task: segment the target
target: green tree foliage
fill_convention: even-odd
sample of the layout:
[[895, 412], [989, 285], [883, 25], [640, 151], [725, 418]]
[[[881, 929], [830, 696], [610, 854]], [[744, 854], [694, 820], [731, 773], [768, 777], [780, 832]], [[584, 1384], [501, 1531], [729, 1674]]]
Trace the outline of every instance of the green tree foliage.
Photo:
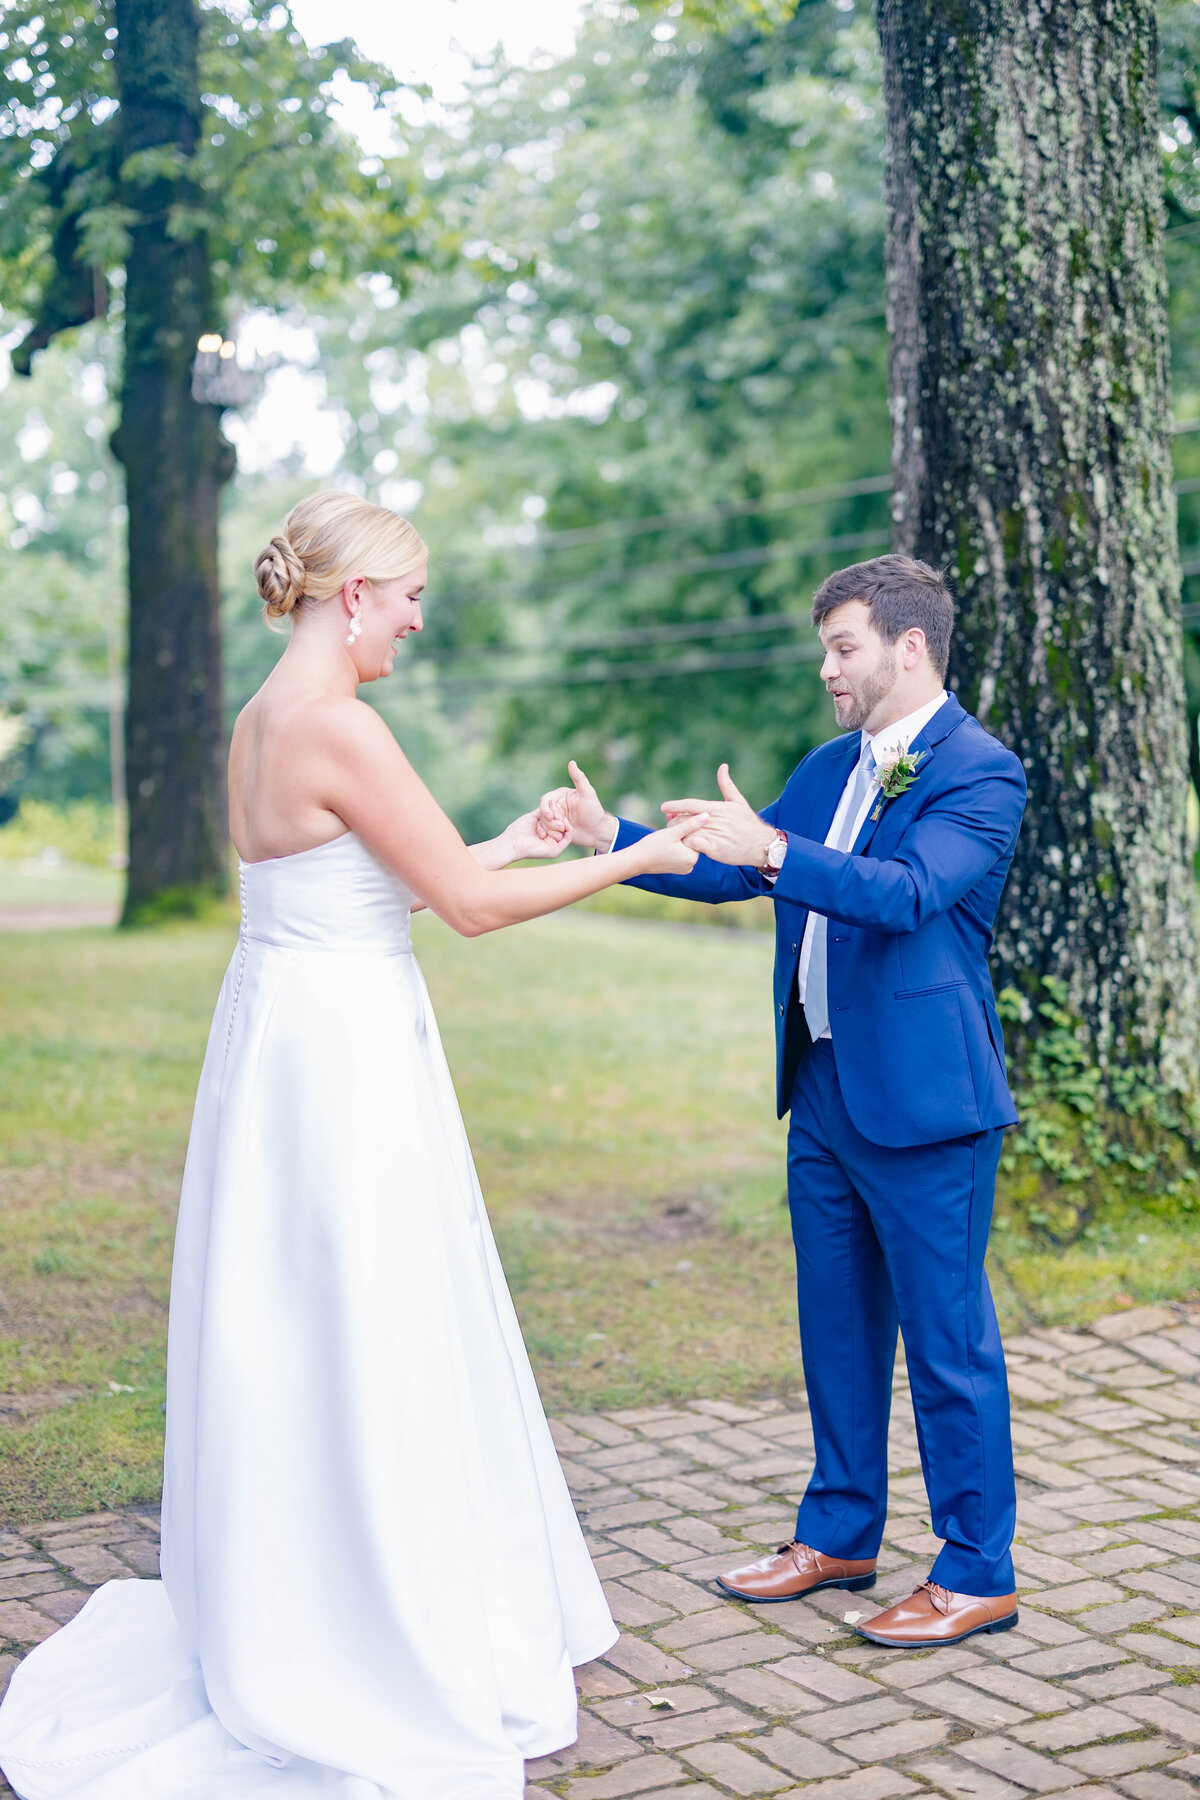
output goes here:
[[[595, 762], [597, 778], [648, 797], [711, 775], [718, 756], [733, 754], [745, 783], [764, 798], [828, 724], [811, 657], [806, 607], [815, 580], [837, 561], [887, 544], [887, 505], [876, 488], [804, 506], [773, 505], [791, 490], [835, 489], [888, 467], [877, 57], [870, 20], [822, 1], [788, 27], [723, 41], [700, 35], [676, 7], [638, 17], [600, 10], [586, 24], [574, 55], [540, 70], [482, 70], [465, 116], [419, 139], [430, 201], [462, 254], [385, 314], [363, 305], [343, 346], [323, 333], [328, 372], [356, 425], [347, 457], [370, 490], [387, 494], [397, 472], [424, 480], [419, 519], [435, 553], [430, 622], [414, 663], [436, 668], [448, 708], [491, 718], [503, 754], [537, 745], [556, 763], [566, 745]], [[590, 529], [611, 519], [632, 521], [631, 530]], [[847, 538], [824, 553], [798, 546]], [[642, 674], [662, 664], [696, 673]]]
[[[806, 507], [774, 507], [778, 496], [875, 477], [888, 466], [881, 207], [882, 118], [876, 33], [867, 6], [812, 0], [780, 19], [743, 18], [714, 34], [680, 7], [597, 10], [571, 56], [532, 71], [485, 67], [463, 117], [418, 139], [432, 200], [462, 252], [461, 260], [420, 279], [392, 313], [361, 303], [321, 335], [331, 382], [346, 406], [349, 461], [367, 489], [399, 504], [401, 474], [424, 481], [418, 517], [435, 550], [430, 626], [412, 661], [437, 674], [449, 713], [487, 733], [502, 755], [490, 768], [496, 787], [515, 800], [508, 778], [538, 745], [555, 764], [572, 748], [625, 796], [642, 800], [711, 779], [716, 760], [732, 754], [747, 790], [764, 799], [830, 723], [812, 664], [787, 660], [805, 647], [807, 602], [822, 573], [887, 541], [886, 495], [858, 492]], [[1172, 237], [1185, 411], [1200, 412], [1191, 348], [1200, 242]], [[1163, 55], [1164, 130], [1195, 61], [1200, 9], [1187, 0]], [[1192, 151], [1163, 137], [1171, 183], [1184, 190]], [[1184, 535], [1200, 541], [1200, 502], [1183, 495]], [[1180, 437], [1180, 474], [1189, 475], [1200, 434]], [[787, 549], [837, 537], [825, 554]], [[663, 514], [681, 520], [668, 529], [637, 529]], [[648, 679], [634, 663], [676, 671]]]
[[[195, 204], [175, 212], [170, 227], [179, 238], [202, 231], [208, 244], [219, 330], [232, 309], [250, 305], [278, 306], [333, 291], [366, 267], [401, 283], [427, 246], [428, 208], [403, 159], [366, 158], [333, 116], [330, 93], [339, 77], [361, 83], [380, 100], [399, 87], [394, 75], [361, 56], [351, 40], [310, 49], [296, 30], [287, 7], [267, 0], [233, 1], [201, 10], [200, 72], [203, 103], [202, 132], [187, 173], [196, 188]], [[117, 165], [116, 5], [92, 0], [18, 0], [4, 8], [0, 55], [0, 303], [8, 314], [35, 318], [44, 306], [55, 329], [86, 321], [108, 299], [106, 284], [120, 281], [132, 222], [128, 190], [155, 170]]]
[[[245, 45], [331, 73], [341, 52], [298, 48], [264, 7], [235, 27], [206, 12], [204, 51], [225, 73], [205, 78], [253, 120], [256, 147], [276, 127], [290, 150], [259, 154], [245, 166], [241, 219], [226, 211], [214, 227], [214, 272], [228, 304], [285, 305], [316, 336], [320, 370], [347, 443], [341, 477], [416, 517], [433, 550], [429, 627], [377, 701], [467, 831], [485, 836], [577, 752], [610, 793], [652, 804], [675, 787], [711, 784], [715, 761], [729, 754], [747, 792], [765, 801], [801, 752], [831, 729], [813, 663], [789, 662], [635, 680], [618, 676], [619, 665], [790, 654], [807, 640], [807, 603], [819, 575], [872, 546], [790, 556], [787, 544], [888, 533], [887, 496], [877, 492], [776, 509], [777, 496], [877, 475], [888, 468], [878, 49], [867, 0], [813, 0], [770, 16], [701, 21], [677, 7], [597, 9], [573, 54], [535, 70], [482, 67], [471, 104], [449, 125], [404, 130], [411, 152], [383, 170], [354, 153], [356, 188], [320, 169], [316, 198], [363, 228], [311, 231], [294, 188], [267, 192], [254, 181], [311, 179], [310, 113], [280, 109], [303, 90], [280, 74], [271, 105], [254, 98]], [[67, 556], [80, 594], [97, 571], [78, 546], [98, 540], [94, 526], [63, 536], [87, 497], [97, 445], [41, 389], [70, 390], [76, 377], [53, 368], [78, 350], [48, 351], [33, 381], [0, 397], [0, 422], [16, 431], [26, 404], [54, 414], [55, 448], [27, 464], [0, 445], [0, 487], [19, 500], [32, 493], [55, 522], [23, 541], [21, 568], [47, 552]], [[314, 485], [283, 448], [273, 478], [238, 477], [223, 525], [228, 706], [235, 709], [267, 671], [283, 640], [263, 631], [249, 568], [254, 552], [298, 494]], [[1168, 239], [1178, 414], [1200, 417], [1200, 235], [1195, 133], [1164, 146], [1173, 210]], [[1191, 0], [1162, 7], [1164, 131], [1170, 138], [1200, 61], [1200, 8]], [[688, 524], [553, 543], [555, 533], [685, 514]], [[47, 504], [52, 464], [81, 474], [71, 508]], [[1182, 547], [1200, 545], [1200, 494], [1180, 496]], [[1200, 478], [1200, 431], [1177, 439], [1178, 474]], [[398, 230], [402, 263], [390, 273], [369, 244]], [[235, 161], [251, 148], [241, 129], [203, 155]], [[595, 668], [607, 679], [558, 687], [557, 674]], [[104, 665], [94, 622], [75, 637]], [[783, 611], [802, 623], [775, 631], [757, 624]], [[319, 82], [318, 129], [334, 134]], [[220, 103], [207, 113], [206, 132], [222, 134]]]
[[192, 907], [225, 884], [226, 856], [217, 538], [218, 493], [233, 471], [233, 456], [218, 427], [222, 394], [196, 387], [192, 367], [198, 343], [221, 344], [231, 305], [266, 294], [285, 301], [301, 285], [343, 280], [369, 256], [386, 279], [401, 279], [416, 242], [408, 205], [381, 163], [366, 163], [328, 115], [328, 85], [338, 73], [365, 81], [378, 95], [388, 76], [362, 60], [350, 44], [309, 52], [284, 6], [199, 10], [192, 0], [103, 0], [91, 9], [11, 7], [3, 45], [7, 136], [1, 137], [0, 297], [30, 315], [30, 325], [13, 353], [13, 367], [27, 376], [34, 356], [61, 333], [108, 315], [110, 290], [121, 291], [123, 347], [120, 419], [112, 443], [125, 471], [128, 512], [129, 668], [126, 738], [130, 804], [127, 921]]
[[17, 791], [40, 797], [65, 799], [82, 792], [108, 796], [109, 633], [119, 629], [121, 572], [113, 510], [120, 497], [105, 444], [112, 424], [102, 340], [93, 326], [74, 343], [49, 353], [32, 385], [8, 379], [0, 391], [0, 578], [5, 599], [0, 611], [0, 712], [14, 720], [5, 754], [0, 754], [0, 819]]

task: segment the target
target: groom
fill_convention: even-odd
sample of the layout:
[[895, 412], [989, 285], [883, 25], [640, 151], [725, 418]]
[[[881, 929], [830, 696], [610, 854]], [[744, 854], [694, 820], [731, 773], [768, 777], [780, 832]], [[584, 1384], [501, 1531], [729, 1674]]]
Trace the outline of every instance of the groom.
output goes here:
[[[818, 589], [811, 612], [826, 654], [821, 671], [843, 736], [809, 753], [774, 803], [756, 815], [721, 766], [722, 802], [681, 799], [663, 804], [668, 816], [709, 813], [688, 840], [703, 853], [691, 875], [639, 877], [635, 886], [712, 903], [771, 894], [776, 910], [775, 998], [779, 1116], [789, 1110], [788, 1191], [796, 1256], [803, 1363], [815, 1444], [815, 1467], [800, 1506], [794, 1541], [719, 1580], [727, 1593], [752, 1602], [783, 1602], [825, 1587], [872, 1587], [886, 1511], [888, 1423], [897, 1328], [902, 1332], [933, 1530], [944, 1542], [927, 1581], [909, 1598], [857, 1627], [871, 1642], [898, 1647], [946, 1645], [1017, 1623], [1011, 1554], [1015, 1503], [1006, 1372], [984, 1261], [1003, 1127], [1015, 1123], [987, 960], [992, 925], [1022, 820], [1026, 786], [1021, 764], [943, 689], [955, 608], [943, 579], [923, 562], [888, 554], [834, 573]], [[608, 815], [574, 763], [573, 786], [544, 797], [543, 819], [567, 817], [575, 841], [603, 853], [631, 842], [646, 829]]]

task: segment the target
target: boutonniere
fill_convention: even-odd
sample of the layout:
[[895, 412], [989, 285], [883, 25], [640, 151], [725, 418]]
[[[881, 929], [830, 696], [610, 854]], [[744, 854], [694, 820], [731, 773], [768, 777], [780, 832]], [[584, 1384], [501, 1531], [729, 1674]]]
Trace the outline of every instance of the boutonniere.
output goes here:
[[902, 746], [878, 764], [873, 778], [882, 795], [871, 815], [872, 821], [877, 821], [881, 815], [885, 803], [907, 790], [917, 778], [919, 764], [924, 758], [926, 752], [910, 753], [907, 746]]

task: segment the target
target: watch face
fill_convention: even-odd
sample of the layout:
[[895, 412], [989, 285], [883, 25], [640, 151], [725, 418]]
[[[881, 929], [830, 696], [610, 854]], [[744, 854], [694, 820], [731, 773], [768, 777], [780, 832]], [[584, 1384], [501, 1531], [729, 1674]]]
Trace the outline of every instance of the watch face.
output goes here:
[[781, 868], [786, 853], [787, 845], [783, 839], [777, 839], [767, 850], [767, 863], [772, 869], [777, 870]]

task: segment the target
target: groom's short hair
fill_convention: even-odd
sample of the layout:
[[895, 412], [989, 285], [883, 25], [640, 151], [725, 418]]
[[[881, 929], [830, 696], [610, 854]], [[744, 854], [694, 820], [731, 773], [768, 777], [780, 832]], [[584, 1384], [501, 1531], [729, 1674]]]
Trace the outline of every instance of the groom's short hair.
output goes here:
[[887, 554], [850, 566], [827, 577], [817, 590], [812, 605], [812, 621], [817, 628], [830, 611], [858, 599], [868, 605], [872, 627], [886, 644], [894, 644], [906, 629], [922, 629], [931, 660], [941, 677], [945, 678], [956, 608], [945, 577], [926, 563], [901, 554]]

